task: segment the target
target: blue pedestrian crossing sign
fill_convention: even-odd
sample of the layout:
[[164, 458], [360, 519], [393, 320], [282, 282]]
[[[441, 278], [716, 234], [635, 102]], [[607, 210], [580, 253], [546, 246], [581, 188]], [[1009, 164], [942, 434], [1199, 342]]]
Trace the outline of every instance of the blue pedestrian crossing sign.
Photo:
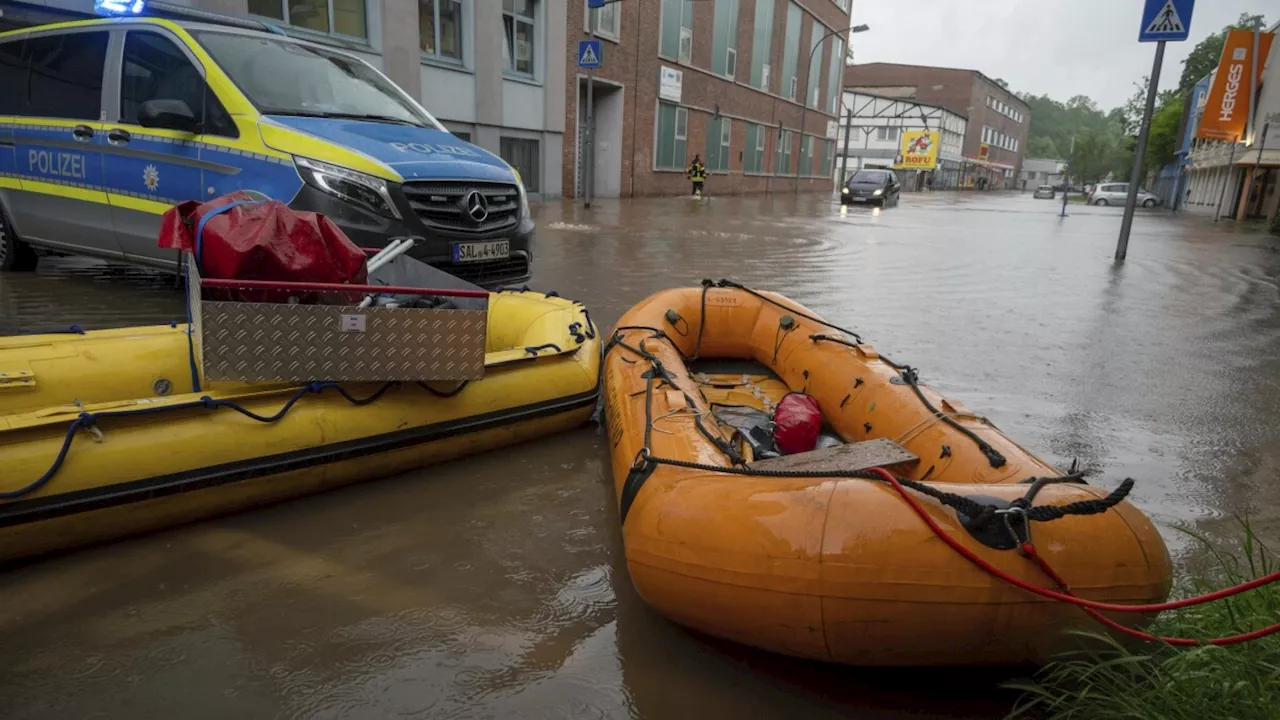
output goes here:
[[1194, 0], [1145, 0], [1139, 37], [1139, 42], [1176, 41], [1183, 41], [1187, 39], [1191, 22]]
[[601, 45], [601, 41], [597, 39], [593, 40], [583, 40], [579, 41], [578, 52], [578, 67], [583, 68], [599, 68], [602, 66]]

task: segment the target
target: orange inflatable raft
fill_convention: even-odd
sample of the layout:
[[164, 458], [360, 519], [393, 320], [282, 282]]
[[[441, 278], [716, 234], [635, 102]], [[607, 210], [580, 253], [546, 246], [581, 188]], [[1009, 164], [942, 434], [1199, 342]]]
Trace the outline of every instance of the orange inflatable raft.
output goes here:
[[[606, 420], [629, 573], [641, 597], [670, 620], [711, 635], [794, 656], [858, 665], [960, 665], [1038, 663], [1078, 642], [1063, 630], [1101, 627], [1076, 607], [1019, 589], [973, 565], [935, 535], [896, 490], [882, 481], [849, 476], [877, 465], [916, 485], [910, 492], [944, 532], [1000, 570], [1038, 587], [1060, 588], [1018, 549], [1028, 534], [1040, 556], [1083, 598], [1122, 604], [1156, 603], [1167, 598], [1172, 580], [1169, 553], [1153, 524], [1118, 493], [1093, 487], [1033, 456], [986, 420], [919, 383], [914, 373], [785, 297], [724, 282], [657, 293], [623, 315], [609, 343], [605, 362]], [[844, 443], [778, 458], [757, 459], [742, 425], [726, 421], [726, 412], [752, 407], [767, 411], [791, 391], [805, 391], [819, 402], [828, 431]], [[1089, 512], [1035, 522], [1008, 507], [1033, 489], [1030, 507]], [[1143, 619], [1128, 615], [1114, 619], [1132, 624]]]

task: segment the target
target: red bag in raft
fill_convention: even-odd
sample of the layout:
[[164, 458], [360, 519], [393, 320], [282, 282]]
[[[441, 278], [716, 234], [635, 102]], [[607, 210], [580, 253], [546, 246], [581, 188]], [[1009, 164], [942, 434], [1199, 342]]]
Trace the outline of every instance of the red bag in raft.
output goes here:
[[774, 438], [779, 451], [785, 455], [809, 451], [815, 449], [822, 425], [822, 415], [818, 402], [811, 396], [801, 393], [788, 393], [779, 403], [774, 414]]
[[366, 283], [366, 254], [350, 241], [332, 221], [318, 213], [297, 211], [276, 200], [260, 202], [245, 193], [238, 191], [205, 203], [190, 200], [172, 208], [163, 216], [158, 247], [195, 252], [202, 277], [207, 278], [329, 283]]

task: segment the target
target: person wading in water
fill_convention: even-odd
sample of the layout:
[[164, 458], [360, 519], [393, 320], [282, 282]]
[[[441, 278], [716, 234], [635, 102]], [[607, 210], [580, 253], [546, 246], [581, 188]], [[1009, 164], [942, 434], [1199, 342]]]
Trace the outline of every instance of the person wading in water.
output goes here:
[[704, 183], [707, 176], [707, 171], [701, 160], [699, 155], [695, 154], [694, 158], [687, 170], [687, 177], [692, 181], [692, 195], [696, 197], [701, 197]]

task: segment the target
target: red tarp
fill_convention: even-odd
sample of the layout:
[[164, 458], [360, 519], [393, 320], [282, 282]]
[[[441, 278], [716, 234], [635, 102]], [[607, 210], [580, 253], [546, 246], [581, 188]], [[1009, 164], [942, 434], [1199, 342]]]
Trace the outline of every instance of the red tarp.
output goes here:
[[[197, 262], [201, 275], [208, 278], [362, 284], [366, 282], [366, 256], [332, 221], [316, 213], [295, 211], [276, 200], [258, 202], [245, 193], [237, 191], [205, 203], [187, 201], [164, 213], [158, 246], [197, 253]], [[200, 223], [205, 217], [203, 231], [197, 239]]]

